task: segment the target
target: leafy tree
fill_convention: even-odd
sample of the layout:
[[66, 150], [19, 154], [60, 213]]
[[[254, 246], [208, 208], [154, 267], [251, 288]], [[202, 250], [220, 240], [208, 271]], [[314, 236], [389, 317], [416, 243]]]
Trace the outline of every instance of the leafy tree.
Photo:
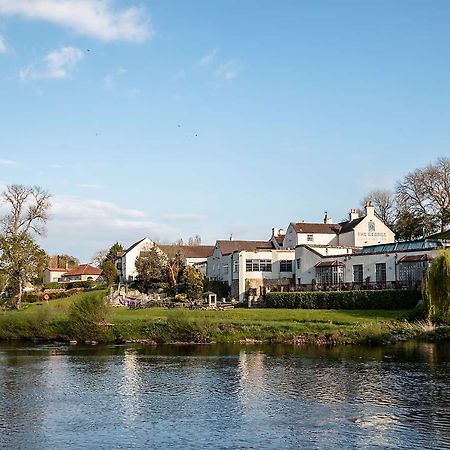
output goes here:
[[153, 284], [165, 281], [166, 267], [166, 262], [164, 257], [160, 250], [156, 246], [152, 246], [148, 251], [141, 252], [141, 255], [136, 259], [135, 266], [138, 274], [137, 279], [145, 288], [151, 288]]
[[435, 322], [450, 322], [450, 251], [445, 251], [442, 254], [435, 258], [430, 268], [428, 269], [424, 284], [423, 291], [429, 319]]
[[412, 212], [407, 209], [403, 209], [403, 210], [399, 212], [397, 220], [393, 226], [393, 230], [395, 234], [396, 239], [400, 241], [407, 241], [422, 238], [424, 234], [424, 226], [422, 218], [415, 216]]
[[101, 268], [102, 270], [102, 274], [106, 279], [108, 286], [109, 287], [110, 287], [117, 281], [118, 275], [116, 267], [114, 263], [108, 260], [107, 260], [102, 264]]
[[123, 246], [116, 241], [108, 250], [101, 250], [96, 252], [92, 258], [93, 263], [98, 267], [102, 267], [105, 262], [108, 261], [112, 262], [114, 264], [116, 259], [119, 252], [123, 252], [124, 250]]
[[24, 233], [17, 236], [9, 234], [0, 236], [0, 248], [1, 252], [0, 263], [0, 268], [2, 272], [8, 275], [12, 288], [17, 295], [17, 299], [14, 305], [16, 309], [20, 309], [23, 292], [26, 283], [40, 276], [43, 267], [47, 261], [47, 256], [44, 250], [41, 249], [28, 234]]
[[1, 266], [3, 271], [13, 283], [17, 293], [16, 308], [20, 309], [24, 286], [26, 282], [38, 277], [42, 266], [42, 262], [46, 256], [42, 249], [35, 242], [33, 236], [41, 236], [45, 234], [45, 226], [48, 219], [48, 211], [50, 207], [50, 194], [41, 188], [36, 186], [10, 185], [0, 194], [0, 199], [7, 210], [6, 214], [1, 218], [2, 231], [0, 244], [1, 256]]
[[189, 299], [194, 300], [198, 300], [202, 298], [203, 291], [204, 285], [204, 277], [202, 273], [194, 268], [190, 266], [185, 266], [182, 279], [184, 291]]
[[180, 282], [180, 277], [182, 274], [185, 266], [185, 262], [183, 257], [180, 251], [177, 251], [175, 255], [167, 259], [166, 265], [167, 277], [167, 281], [170, 287], [173, 287]]

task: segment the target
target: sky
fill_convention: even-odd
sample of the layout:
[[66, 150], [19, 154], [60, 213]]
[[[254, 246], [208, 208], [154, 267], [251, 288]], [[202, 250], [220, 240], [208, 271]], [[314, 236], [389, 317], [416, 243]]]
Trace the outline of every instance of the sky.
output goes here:
[[0, 188], [10, 184], [39, 185], [53, 194], [47, 237], [39, 242], [48, 253], [69, 253], [88, 263], [94, 253], [117, 241], [127, 246], [146, 236], [165, 242], [200, 234], [204, 243], [214, 243], [216, 239], [269, 239], [272, 227], [286, 228], [291, 221], [321, 222], [325, 211], [338, 222], [370, 191], [379, 188], [392, 189], [406, 173], [450, 154], [450, 2], [446, 0], [291, 0], [201, 0], [127, 1], [115, 0], [0, 0]]

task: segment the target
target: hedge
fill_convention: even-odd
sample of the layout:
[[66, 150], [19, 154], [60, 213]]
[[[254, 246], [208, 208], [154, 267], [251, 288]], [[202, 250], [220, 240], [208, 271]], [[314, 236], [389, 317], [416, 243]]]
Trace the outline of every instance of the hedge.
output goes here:
[[383, 309], [392, 310], [411, 309], [416, 306], [420, 298], [420, 293], [414, 290], [356, 290], [352, 291], [316, 291], [312, 292], [308, 291], [296, 292], [270, 292], [266, 294], [265, 299], [264, 306], [270, 308], [311, 309]]
[[64, 289], [68, 290], [77, 288], [86, 289], [93, 289], [99, 286], [103, 289], [105, 285], [101, 283], [93, 281], [75, 281], [71, 282], [50, 282], [44, 284], [44, 289]]

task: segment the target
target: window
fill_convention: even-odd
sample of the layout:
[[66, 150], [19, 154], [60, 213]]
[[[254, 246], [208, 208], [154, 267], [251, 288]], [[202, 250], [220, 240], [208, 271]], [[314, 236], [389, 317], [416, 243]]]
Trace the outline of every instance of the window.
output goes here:
[[338, 284], [343, 282], [343, 266], [333, 266], [331, 267], [316, 267], [316, 277], [319, 284]]
[[292, 260], [281, 260], [280, 263], [280, 272], [292, 272]]
[[399, 280], [407, 282], [418, 281], [422, 280], [427, 269], [429, 265], [429, 262], [419, 261], [415, 261], [411, 262], [399, 262]]
[[260, 260], [260, 271], [266, 272], [270, 272], [272, 271], [272, 267], [271, 262], [270, 260]]
[[271, 272], [272, 270], [271, 261], [269, 260], [246, 260], [246, 271], [249, 272], [258, 272], [256, 271]]
[[301, 270], [301, 258], [299, 258], [296, 260], [297, 264], [297, 269], [300, 270]]
[[233, 265], [233, 269], [234, 273], [237, 273], [239, 270], [239, 261], [234, 261]]
[[363, 265], [361, 264], [357, 265], [353, 265], [353, 281], [356, 283], [363, 283]]
[[376, 266], [376, 282], [379, 283], [385, 283], [386, 281], [386, 264], [384, 263], [377, 263]]
[[307, 242], [313, 242], [314, 240], [314, 235], [312, 234], [307, 234]]

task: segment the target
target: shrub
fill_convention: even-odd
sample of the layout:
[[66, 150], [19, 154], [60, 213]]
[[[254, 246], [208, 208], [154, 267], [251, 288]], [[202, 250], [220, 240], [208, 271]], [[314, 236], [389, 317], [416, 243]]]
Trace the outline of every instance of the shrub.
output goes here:
[[266, 294], [265, 301], [265, 307], [276, 308], [307, 309], [389, 309], [393, 310], [404, 309], [412, 309], [417, 305], [420, 295], [417, 291], [409, 290], [380, 290], [366, 291], [356, 290], [354, 291], [325, 291], [303, 292], [271, 292]]
[[106, 323], [108, 309], [105, 303], [103, 293], [98, 292], [94, 295], [84, 295], [78, 300], [71, 305], [69, 313], [69, 323], [70, 337], [75, 339], [84, 341], [91, 340], [103, 341], [107, 340], [107, 334]]
[[450, 322], [450, 251], [446, 251], [435, 258], [430, 268], [428, 269], [424, 284], [423, 290], [425, 301], [428, 319], [436, 323], [446, 323]]

